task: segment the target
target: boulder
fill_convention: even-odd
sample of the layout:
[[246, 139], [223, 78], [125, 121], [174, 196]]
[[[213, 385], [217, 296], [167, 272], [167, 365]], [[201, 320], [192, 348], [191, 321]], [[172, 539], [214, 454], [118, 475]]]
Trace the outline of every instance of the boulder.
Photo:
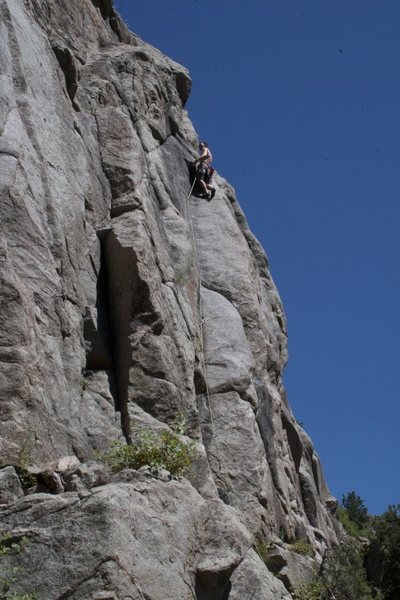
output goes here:
[[234, 573], [231, 579], [232, 587], [229, 596], [229, 600], [242, 600], [247, 597], [250, 600], [292, 600], [292, 597], [281, 581], [272, 574], [254, 550], [250, 550]]
[[12, 537], [17, 531], [27, 539], [19, 553], [3, 557], [4, 568], [13, 565], [22, 573], [12, 590], [16, 592], [34, 591], [39, 597], [51, 600], [65, 596], [73, 599], [90, 598], [121, 597], [188, 600], [192, 599], [196, 589], [197, 597], [218, 600], [227, 588], [232, 573], [239, 564], [251, 544], [251, 538], [234, 511], [218, 500], [205, 501], [187, 481], [165, 481], [153, 478], [144, 479], [139, 475], [124, 483], [118, 482], [93, 488], [91, 494], [82, 496], [72, 492], [55, 496], [36, 494], [23, 498], [10, 507], [0, 507], [0, 532]]
[[278, 576], [288, 591], [292, 592], [299, 584], [306, 582], [311, 579], [315, 571], [316, 565], [314, 560], [309, 556], [305, 556], [286, 547], [276, 544], [272, 544], [269, 548], [266, 557], [266, 565], [271, 572]]

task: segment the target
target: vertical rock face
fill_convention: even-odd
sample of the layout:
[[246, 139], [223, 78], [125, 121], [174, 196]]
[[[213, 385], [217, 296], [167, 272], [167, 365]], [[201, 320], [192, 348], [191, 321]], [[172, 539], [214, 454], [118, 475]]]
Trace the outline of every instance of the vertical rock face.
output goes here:
[[[197, 136], [184, 109], [192, 85], [187, 70], [128, 32], [109, 0], [0, 0], [0, 368], [1, 454], [3, 464], [16, 464], [29, 439], [30, 462], [38, 468], [72, 455], [85, 462], [107, 448], [112, 440], [129, 440], [131, 421], [152, 428], [171, 426], [179, 414], [185, 417], [187, 434], [198, 441], [199, 458], [188, 481], [177, 482], [133, 477], [101, 486], [87, 497], [71, 491], [54, 498], [37, 494], [0, 509], [2, 530], [28, 532], [35, 540], [27, 549], [34, 561], [43, 561], [40, 582], [34, 568], [26, 575], [42, 598], [193, 598], [213, 600], [244, 597], [242, 591], [254, 587], [255, 599], [289, 597], [281, 582], [274, 578], [250, 546], [282, 536], [288, 541], [305, 537], [318, 552], [336, 541], [334, 504], [325, 485], [318, 457], [308, 437], [292, 416], [282, 384], [282, 372], [287, 358], [285, 316], [262, 249], [250, 231], [230, 185], [216, 175], [216, 198], [211, 202], [189, 195], [188, 164], [196, 154]], [[57, 560], [44, 560], [45, 543], [58, 548]], [[161, 523], [157, 536], [149, 536], [152, 519]], [[72, 533], [67, 525], [72, 518], [77, 525]], [[58, 572], [68, 559], [68, 572]], [[73, 534], [74, 544], [63, 543]]]

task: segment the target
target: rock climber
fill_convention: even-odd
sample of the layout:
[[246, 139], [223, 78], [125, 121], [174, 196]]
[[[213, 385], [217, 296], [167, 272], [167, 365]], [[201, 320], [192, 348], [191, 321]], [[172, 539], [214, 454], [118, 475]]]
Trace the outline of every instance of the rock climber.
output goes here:
[[211, 186], [212, 177], [214, 170], [211, 166], [212, 159], [212, 155], [207, 143], [203, 141], [199, 145], [200, 156], [193, 163], [196, 167], [197, 180], [206, 198], [211, 199], [214, 197], [216, 189]]

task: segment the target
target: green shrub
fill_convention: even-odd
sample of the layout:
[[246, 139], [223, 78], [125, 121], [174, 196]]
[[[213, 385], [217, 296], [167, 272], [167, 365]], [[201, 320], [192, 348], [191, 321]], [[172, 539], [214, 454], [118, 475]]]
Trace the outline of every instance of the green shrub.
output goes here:
[[368, 510], [364, 504], [364, 501], [353, 491], [342, 496], [342, 503], [338, 508], [338, 517], [347, 534], [354, 537], [368, 537], [371, 532], [371, 519], [368, 514]]
[[188, 471], [193, 461], [195, 453], [193, 443], [187, 443], [182, 441], [177, 434], [166, 430], [160, 432], [146, 431], [138, 429], [133, 429], [132, 442], [129, 446], [117, 441], [113, 443], [111, 450], [102, 457], [114, 472], [118, 472], [126, 468], [137, 469], [143, 466], [148, 466], [152, 468], [163, 468], [167, 470], [172, 474], [177, 476], [182, 475]]
[[187, 419], [187, 414], [183, 411], [179, 411], [176, 415], [172, 423], [170, 426], [174, 433], [178, 435], [185, 435], [187, 431], [188, 420]]
[[314, 557], [315, 555], [314, 549], [308, 541], [304, 539], [300, 539], [290, 544], [290, 549], [295, 552], [304, 556]]
[[343, 507], [339, 505], [337, 515], [340, 522], [348, 535], [356, 538], [359, 537], [368, 537], [369, 531], [366, 526], [362, 527], [352, 520], [350, 518], [348, 511]]
[[322, 600], [324, 597], [324, 587], [323, 583], [321, 579], [317, 574], [310, 580], [312, 581], [302, 583], [297, 586], [292, 594], [295, 600]]
[[[21, 545], [13, 541], [14, 538], [12, 536], [4, 535], [0, 538], [0, 558], [8, 555], [14, 553], [19, 553], [21, 550]], [[24, 539], [20, 541], [25, 541], [25, 537]]]
[[283, 526], [282, 525], [279, 529], [278, 537], [284, 542], [286, 543], [289, 541], [287, 532]]
[[15, 469], [19, 477], [22, 487], [25, 491], [37, 485], [37, 477], [26, 469], [17, 465], [16, 464]]
[[322, 567], [322, 574], [327, 590], [332, 590], [336, 600], [368, 600], [372, 599], [372, 595], [371, 590], [367, 582], [366, 573], [364, 567], [364, 561], [365, 547], [355, 540], [349, 539], [338, 546], [328, 551], [324, 560]]

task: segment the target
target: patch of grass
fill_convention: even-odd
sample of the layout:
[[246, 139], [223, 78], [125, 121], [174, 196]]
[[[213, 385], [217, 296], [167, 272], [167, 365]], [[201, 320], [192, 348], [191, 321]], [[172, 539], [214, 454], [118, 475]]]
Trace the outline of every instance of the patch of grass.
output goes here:
[[114, 473], [118, 472], [126, 468], [137, 469], [143, 466], [148, 466], [151, 468], [163, 468], [169, 471], [172, 475], [179, 476], [187, 472], [191, 466], [195, 456], [194, 443], [184, 443], [176, 433], [166, 430], [158, 432], [132, 429], [132, 444], [126, 445], [118, 441], [113, 443], [110, 451], [101, 457], [110, 467]]
[[180, 435], [185, 435], [187, 427], [187, 417], [185, 411], [181, 411], [177, 413], [173, 422], [171, 425], [171, 428], [175, 434]]
[[29, 472], [29, 467], [32, 462], [31, 458], [34, 441], [34, 431], [29, 429], [21, 445], [16, 465], [15, 466], [16, 471], [20, 479], [23, 489], [26, 490], [36, 485], [37, 483], [37, 479], [35, 475]]
[[257, 553], [261, 559], [265, 564], [267, 564], [268, 558], [268, 553], [271, 547], [271, 543], [264, 541], [263, 542], [259, 542], [254, 545], [254, 548]]
[[279, 530], [279, 531], [278, 535], [282, 542], [286, 543], [288, 542], [288, 536], [286, 531], [284, 527], [282, 525]]
[[83, 397], [84, 393], [87, 389], [89, 385], [87, 380], [83, 375], [80, 380], [80, 396]]
[[13, 541], [15, 539], [11, 536], [7, 535], [3, 535], [0, 539], [0, 558], [4, 556], [21, 551], [21, 545]]

